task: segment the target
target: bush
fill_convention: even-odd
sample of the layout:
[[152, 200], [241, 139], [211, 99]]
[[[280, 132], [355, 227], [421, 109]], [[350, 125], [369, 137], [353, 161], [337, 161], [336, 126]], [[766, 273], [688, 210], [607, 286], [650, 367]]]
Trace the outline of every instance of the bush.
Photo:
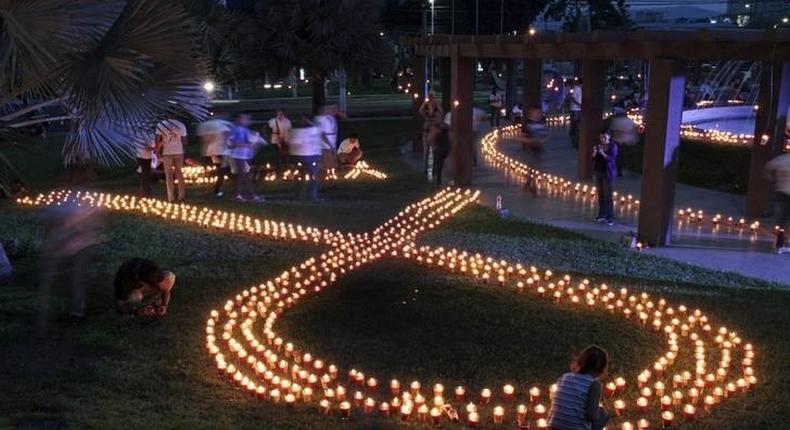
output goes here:
[[[751, 148], [744, 146], [728, 145], [707, 143], [685, 140], [681, 140], [680, 147], [678, 173], [678, 182], [689, 185], [722, 191], [742, 194], [746, 192], [749, 177]], [[642, 168], [643, 141], [636, 145], [622, 148], [621, 154], [625, 168], [641, 174]]]

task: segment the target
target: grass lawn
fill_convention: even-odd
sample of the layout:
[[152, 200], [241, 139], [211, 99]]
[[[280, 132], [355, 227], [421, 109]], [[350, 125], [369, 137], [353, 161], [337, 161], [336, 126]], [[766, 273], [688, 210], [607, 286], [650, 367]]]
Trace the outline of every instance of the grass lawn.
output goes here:
[[[53, 321], [50, 338], [42, 341], [31, 335], [37, 294], [39, 212], [0, 201], [0, 237], [19, 237], [28, 250], [16, 263], [17, 274], [0, 292], [0, 428], [61, 429], [328, 429], [405, 427], [397, 421], [369, 420], [359, 415], [347, 423], [298, 406], [294, 411], [249, 397], [218, 377], [204, 347], [204, 323], [208, 312], [242, 289], [272, 277], [293, 264], [321, 252], [324, 247], [263, 240], [195, 228], [129, 215], [109, 214], [105, 221], [106, 242], [95, 247], [86, 280], [89, 292], [87, 321], [76, 326]], [[277, 330], [342, 367], [361, 366], [384, 381], [397, 374], [404, 382], [419, 378], [426, 385], [440, 379], [448, 388], [462, 382], [475, 391], [510, 381], [520, 386], [551, 384], [565, 369], [572, 353], [594, 342], [605, 347], [613, 357], [612, 373], [630, 375], [650, 364], [663, 348], [657, 337], [619, 318], [557, 305], [441, 272], [428, 271], [405, 261], [385, 260], [350, 274], [337, 285], [283, 314]], [[463, 211], [443, 227], [420, 238], [420, 243], [458, 247], [602, 282], [642, 290], [707, 311], [719, 324], [734, 328], [757, 348], [756, 373], [761, 382], [753, 392], [726, 401], [711, 415], [681, 427], [692, 429], [782, 429], [790, 404], [784, 388], [790, 385], [790, 347], [786, 334], [790, 329], [790, 290], [741, 276], [716, 272], [629, 251], [553, 227], [497, 218], [490, 209], [478, 206]], [[317, 205], [292, 199], [295, 189], [292, 185], [266, 186], [267, 204], [241, 205], [207, 196], [207, 189], [189, 189], [189, 199], [196, 203], [294, 222], [360, 232], [374, 228], [409, 203], [435, 191], [402, 163], [398, 147], [411, 135], [408, 121], [372, 121], [352, 123], [373, 166], [392, 174], [390, 180], [340, 183], [325, 192], [328, 201]], [[112, 277], [123, 260], [137, 255], [153, 259], [179, 275], [168, 318], [151, 320], [119, 316], [112, 307]], [[54, 186], [58, 170], [56, 139], [35, 148], [2, 149], [41, 191]], [[133, 192], [136, 184], [132, 167], [99, 171], [97, 188], [114, 192]], [[59, 316], [67, 300], [59, 294], [52, 311]]]

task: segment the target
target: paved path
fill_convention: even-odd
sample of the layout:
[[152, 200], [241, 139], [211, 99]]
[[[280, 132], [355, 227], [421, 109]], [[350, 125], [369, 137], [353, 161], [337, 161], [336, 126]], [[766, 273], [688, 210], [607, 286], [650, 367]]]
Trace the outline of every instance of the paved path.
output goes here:
[[[790, 285], [790, 255], [773, 255], [773, 236], [752, 234], [723, 226], [714, 232], [711, 227], [685, 223], [675, 223], [671, 247], [649, 249], [644, 252], [716, 270], [731, 271], [748, 276]], [[501, 195], [505, 206], [515, 217], [534, 222], [544, 223], [576, 231], [597, 239], [616, 241], [625, 233], [637, 230], [636, 209], [620, 206], [616, 209], [618, 221], [611, 227], [593, 222], [597, 208], [594, 200], [573, 195], [533, 194], [482, 159], [474, 170], [475, 186], [482, 191], [482, 203], [494, 207], [497, 195]], [[568, 144], [566, 128], [553, 129], [539, 160], [530, 153], [523, 152], [517, 144], [506, 141], [500, 142], [499, 149], [511, 157], [524, 161], [543, 171], [569, 178], [576, 178], [576, 151]], [[703, 209], [705, 213], [738, 216], [742, 211], [745, 197], [677, 184], [676, 207], [692, 206]], [[640, 194], [641, 176], [629, 171], [616, 183], [616, 189], [623, 193]]]

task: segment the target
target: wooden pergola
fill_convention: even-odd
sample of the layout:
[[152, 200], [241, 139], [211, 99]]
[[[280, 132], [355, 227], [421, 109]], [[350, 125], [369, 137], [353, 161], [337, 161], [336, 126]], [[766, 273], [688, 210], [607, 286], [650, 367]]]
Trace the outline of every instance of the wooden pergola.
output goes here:
[[[592, 172], [592, 147], [602, 124], [606, 72], [609, 61], [627, 59], [647, 60], [649, 69], [648, 95], [639, 223], [639, 235], [642, 240], [655, 246], [667, 245], [670, 241], [685, 83], [685, 62], [694, 61], [729, 60], [761, 61], [763, 70], [760, 84], [746, 208], [747, 216], [762, 217], [771, 201], [771, 185], [763, 175], [764, 164], [783, 149], [785, 124], [790, 106], [790, 30], [756, 31], [739, 29], [722, 31], [701, 30], [685, 31], [595, 31], [588, 33], [542, 32], [520, 36], [496, 36], [436, 35], [409, 40], [414, 53], [415, 89], [424, 88], [426, 59], [438, 56], [441, 68], [443, 103], [446, 109], [452, 109], [451, 131], [455, 137], [453, 152], [455, 183], [469, 186], [472, 182], [473, 137], [472, 117], [475, 63], [478, 58], [507, 60], [512, 71], [515, 60], [523, 60], [524, 106], [540, 105], [543, 64], [544, 59], [580, 61], [582, 65], [582, 109], [580, 124], [577, 170], [579, 178], [588, 178]], [[415, 111], [423, 99], [414, 97]]]

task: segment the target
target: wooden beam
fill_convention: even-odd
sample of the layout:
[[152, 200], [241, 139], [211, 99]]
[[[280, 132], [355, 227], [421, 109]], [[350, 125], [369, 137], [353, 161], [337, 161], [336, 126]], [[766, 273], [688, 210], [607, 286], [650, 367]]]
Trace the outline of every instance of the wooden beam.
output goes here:
[[418, 153], [422, 153], [423, 127], [424, 120], [420, 114], [419, 109], [423, 102], [427, 94], [423, 94], [426, 77], [425, 74], [425, 67], [427, 58], [423, 56], [415, 55], [412, 58], [412, 69], [414, 76], [412, 84], [412, 112], [414, 136], [412, 142], [412, 151]]
[[543, 62], [539, 59], [529, 59], [523, 61], [523, 99], [525, 110], [533, 105], [540, 106], [541, 104], [543, 69]]
[[453, 175], [455, 186], [468, 186], [472, 184], [473, 151], [473, 109], [474, 75], [475, 59], [456, 55], [451, 58], [451, 75], [453, 104], [451, 112], [451, 124], [450, 135], [452, 142]]
[[772, 158], [780, 153], [783, 148], [787, 114], [790, 103], [790, 62], [778, 63], [763, 62], [762, 66], [760, 86], [757, 106], [759, 107], [755, 115], [754, 141], [752, 146], [749, 179], [746, 204], [746, 216], [761, 218], [766, 215], [772, 201], [772, 184], [765, 176], [765, 164]]
[[580, 179], [591, 177], [593, 168], [592, 149], [598, 141], [598, 136], [603, 123], [603, 113], [604, 91], [606, 83], [606, 72], [608, 63], [604, 61], [585, 61], [582, 65], [582, 104], [580, 116], [577, 158], [577, 174]]
[[640, 240], [652, 246], [663, 246], [670, 244], [672, 223], [674, 212], [674, 203], [679, 147], [685, 85], [685, 77], [682, 72], [683, 64], [673, 60], [655, 59], [650, 61], [649, 86], [649, 95], [646, 119], [646, 128], [638, 228], [638, 233]]

